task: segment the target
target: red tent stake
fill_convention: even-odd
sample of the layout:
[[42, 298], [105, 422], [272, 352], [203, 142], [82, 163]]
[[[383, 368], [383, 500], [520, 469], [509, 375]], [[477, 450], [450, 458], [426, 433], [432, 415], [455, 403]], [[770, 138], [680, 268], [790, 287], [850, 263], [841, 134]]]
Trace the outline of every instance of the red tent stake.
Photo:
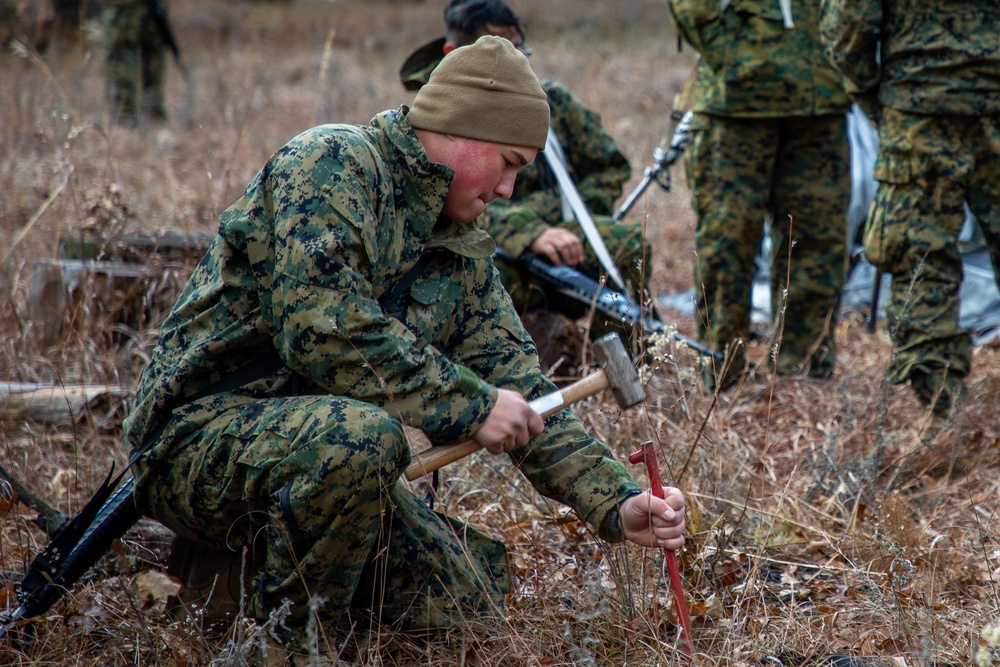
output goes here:
[[[682, 648], [689, 662], [691, 661], [693, 646], [689, 617], [675, 552], [664, 548], [669, 578], [674, 596], [676, 611], [682, 632], [681, 639]], [[635, 464], [645, 462], [653, 495], [660, 498], [664, 498], [662, 482], [655, 453], [652, 449], [652, 442], [645, 442], [642, 448], [629, 456], [629, 462]]]

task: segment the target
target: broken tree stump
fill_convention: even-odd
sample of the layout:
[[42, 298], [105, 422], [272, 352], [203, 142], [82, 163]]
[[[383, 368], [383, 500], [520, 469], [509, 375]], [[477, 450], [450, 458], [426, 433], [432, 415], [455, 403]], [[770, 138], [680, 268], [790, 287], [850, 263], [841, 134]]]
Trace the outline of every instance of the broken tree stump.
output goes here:
[[204, 254], [214, 236], [165, 234], [161, 235], [120, 235], [108, 239], [90, 236], [66, 238], [61, 245], [58, 257], [36, 261], [30, 285], [29, 313], [36, 328], [38, 341], [44, 348], [57, 344], [70, 330], [107, 332], [119, 325], [139, 331], [169, 309], [194, 266]]
[[56, 344], [69, 324], [85, 321], [92, 326], [108, 312], [115, 321], [122, 321], [121, 311], [131, 305], [154, 273], [142, 266], [97, 261], [66, 259], [49, 259], [36, 261], [30, 287], [29, 315], [38, 328], [39, 340], [46, 346]]

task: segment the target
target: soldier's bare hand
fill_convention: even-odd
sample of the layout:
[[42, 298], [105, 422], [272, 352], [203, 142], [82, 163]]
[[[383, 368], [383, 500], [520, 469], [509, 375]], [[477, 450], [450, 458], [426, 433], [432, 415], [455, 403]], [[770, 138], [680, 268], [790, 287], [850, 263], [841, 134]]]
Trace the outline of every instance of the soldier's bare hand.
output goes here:
[[536, 254], [545, 256], [555, 265], [565, 264], [570, 265], [576, 265], [584, 260], [584, 249], [582, 241], [573, 233], [565, 229], [557, 227], [550, 227], [531, 243], [528, 249]]
[[663, 486], [664, 499], [658, 498], [649, 491], [631, 497], [623, 503], [620, 509], [620, 517], [623, 533], [628, 540], [639, 545], [649, 547], [660, 547], [670, 550], [680, 549], [684, 544], [683, 534], [685, 527], [684, 499], [682, 493], [676, 488]]
[[526, 444], [530, 438], [542, 432], [544, 423], [540, 415], [533, 411], [527, 401], [517, 392], [499, 388], [498, 400], [490, 414], [473, 436], [474, 440], [493, 454], [500, 454]]

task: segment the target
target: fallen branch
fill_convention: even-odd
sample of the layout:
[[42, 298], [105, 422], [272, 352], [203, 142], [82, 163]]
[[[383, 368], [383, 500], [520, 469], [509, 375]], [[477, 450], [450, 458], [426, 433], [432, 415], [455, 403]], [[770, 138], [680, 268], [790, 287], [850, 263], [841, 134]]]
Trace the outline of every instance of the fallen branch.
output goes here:
[[74, 423], [99, 403], [112, 398], [122, 398], [126, 394], [121, 387], [103, 384], [73, 385], [48, 385], [36, 383], [6, 382], [0, 381], [0, 418], [29, 418], [35, 421], [65, 426]]

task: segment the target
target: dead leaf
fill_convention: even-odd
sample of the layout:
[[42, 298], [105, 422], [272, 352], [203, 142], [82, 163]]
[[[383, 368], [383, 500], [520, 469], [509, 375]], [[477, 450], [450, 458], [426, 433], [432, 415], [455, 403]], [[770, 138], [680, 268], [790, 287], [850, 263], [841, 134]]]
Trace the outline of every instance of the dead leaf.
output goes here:
[[181, 588], [180, 581], [160, 571], [150, 570], [140, 573], [135, 579], [140, 599], [145, 609], [168, 597], [177, 595]]
[[0, 608], [6, 609], [16, 607], [16, 597], [15, 584], [11, 581], [0, 587]]
[[4, 517], [11, 511], [18, 501], [19, 495], [15, 490], [11, 489], [9, 497], [0, 497], [0, 517]]

